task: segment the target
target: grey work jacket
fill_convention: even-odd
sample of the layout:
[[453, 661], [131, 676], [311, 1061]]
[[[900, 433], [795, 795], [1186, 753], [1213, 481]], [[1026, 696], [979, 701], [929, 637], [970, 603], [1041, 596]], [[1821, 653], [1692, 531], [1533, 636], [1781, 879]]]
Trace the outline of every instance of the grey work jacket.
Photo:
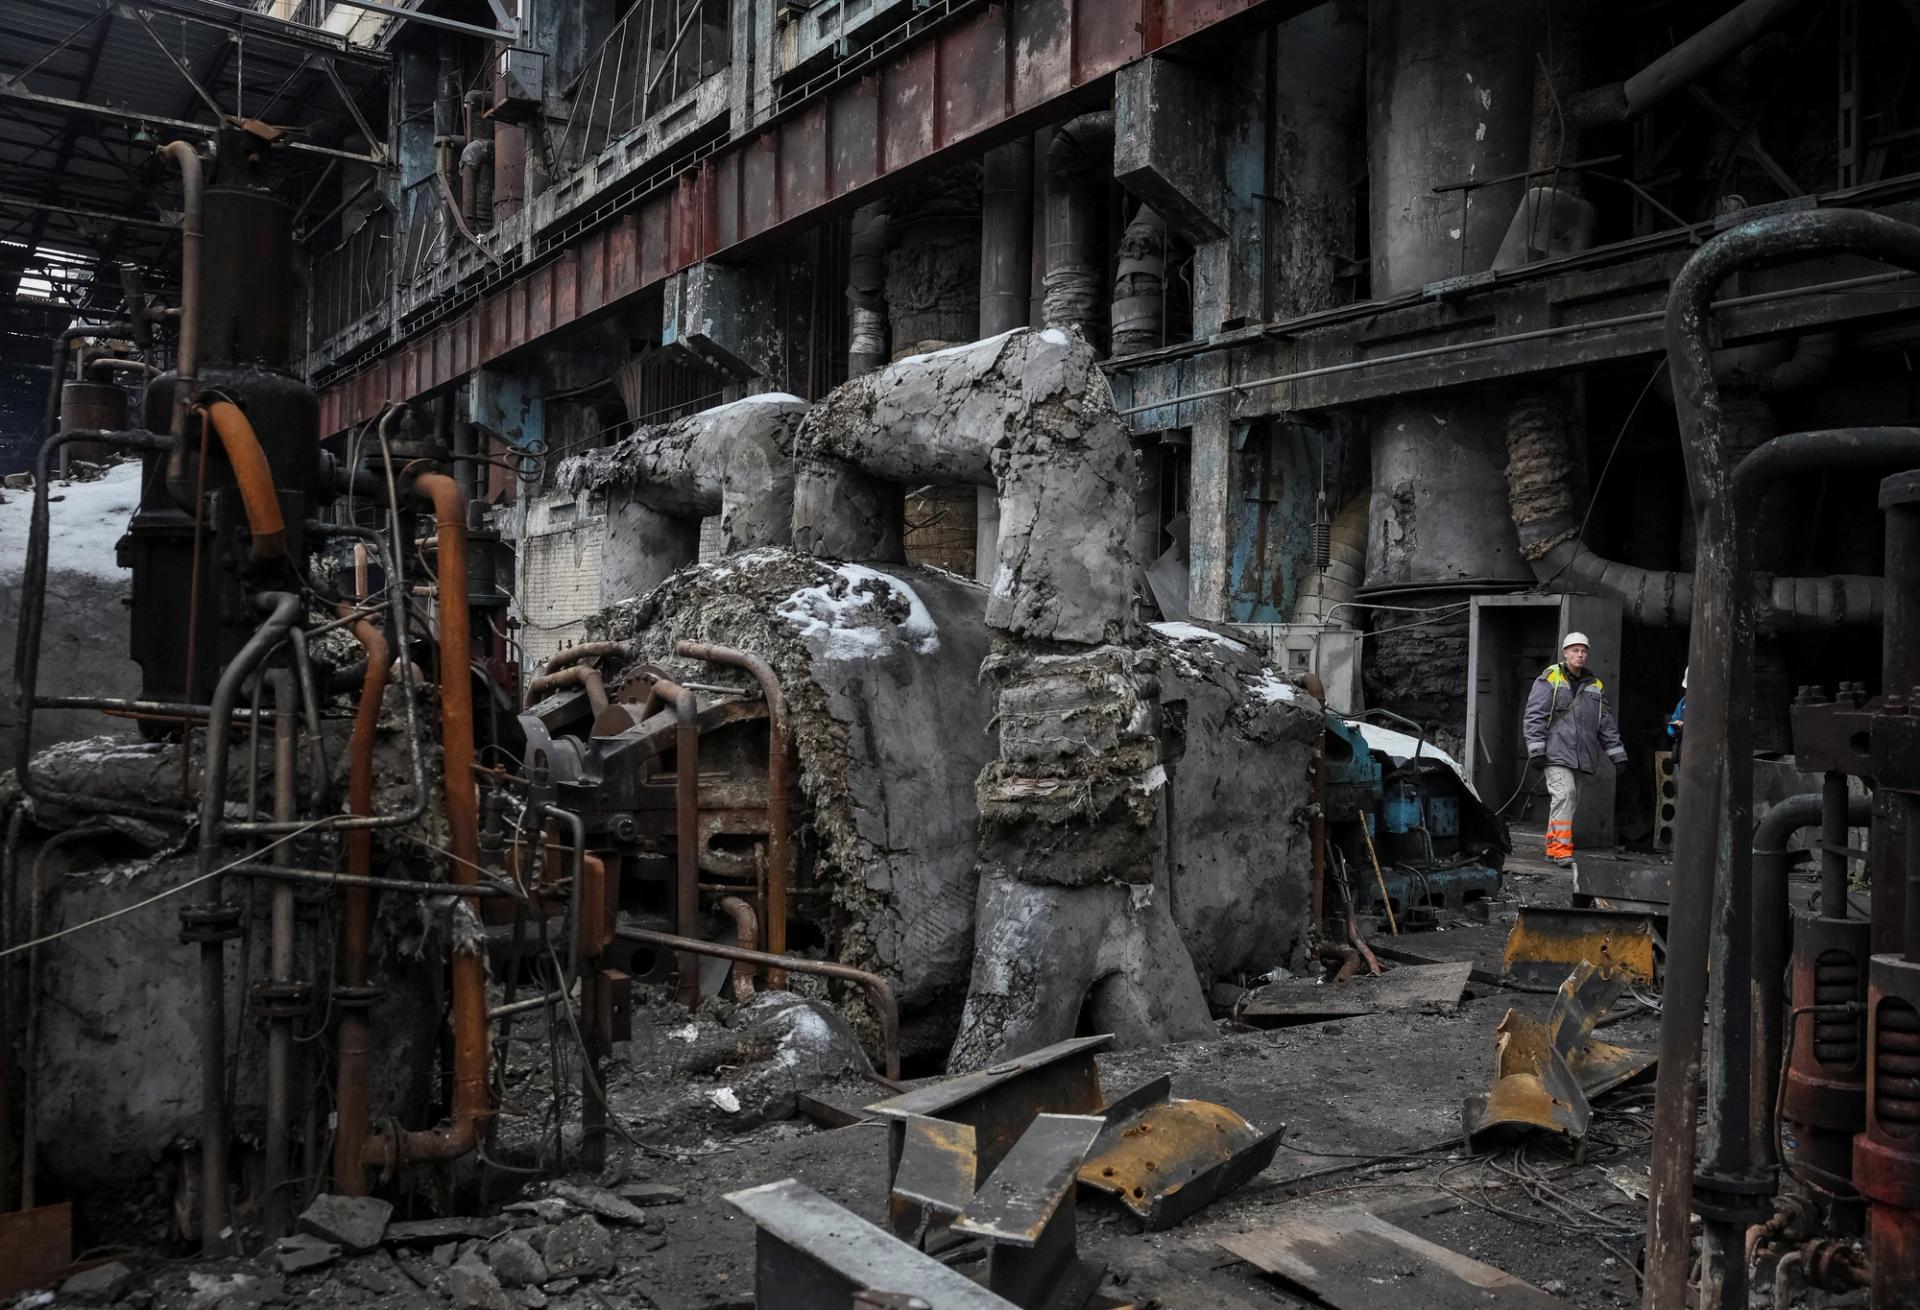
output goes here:
[[1576, 678], [1561, 664], [1556, 662], [1541, 673], [1532, 685], [1524, 717], [1524, 735], [1529, 756], [1544, 756], [1547, 763], [1590, 773], [1599, 769], [1603, 755], [1614, 764], [1625, 763], [1627, 756], [1601, 680], [1592, 674]]

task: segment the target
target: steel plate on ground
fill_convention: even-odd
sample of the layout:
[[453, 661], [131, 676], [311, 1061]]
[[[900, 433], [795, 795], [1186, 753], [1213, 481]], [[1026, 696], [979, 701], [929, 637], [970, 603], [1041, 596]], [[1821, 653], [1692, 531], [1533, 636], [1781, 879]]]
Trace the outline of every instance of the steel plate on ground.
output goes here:
[[1107, 1124], [1079, 1171], [1080, 1183], [1116, 1196], [1153, 1231], [1171, 1227], [1269, 1166], [1277, 1150], [1283, 1126], [1262, 1134], [1235, 1111], [1213, 1103], [1170, 1098], [1170, 1078], [1162, 1077], [1127, 1095], [1101, 1113]]

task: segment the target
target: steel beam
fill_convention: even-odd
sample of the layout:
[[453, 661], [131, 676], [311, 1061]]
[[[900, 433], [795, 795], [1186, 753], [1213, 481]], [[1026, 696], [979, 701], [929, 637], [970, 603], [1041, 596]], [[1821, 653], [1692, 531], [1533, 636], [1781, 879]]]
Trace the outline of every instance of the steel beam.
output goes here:
[[[217, 125], [127, 110], [34, 92], [8, 81], [0, 81], [0, 100], [9, 100], [52, 111], [82, 113], [138, 126], [161, 127], [208, 137], [215, 136], [219, 130]], [[383, 161], [373, 156], [321, 146], [310, 142], [291, 140], [283, 144], [289, 149], [352, 161], [379, 167]]]
[[353, 8], [379, 13], [458, 34], [514, 44], [518, 41], [517, 34], [510, 30], [504, 31], [487, 28], [414, 10], [378, 3], [373, 0], [336, 0], [336, 3]]
[[343, 35], [272, 17], [241, 5], [212, 0], [139, 0], [140, 7], [151, 12], [161, 12], [311, 52], [326, 53], [366, 67], [386, 70], [393, 61], [385, 51], [355, 45]]
[[0, 194], [0, 207], [41, 212], [112, 223], [174, 231], [178, 229], [177, 224], [96, 210], [61, 205]]
[[1313, 7], [1313, 0], [1004, 0], [968, 11], [753, 129], [626, 204], [608, 221], [577, 237], [468, 308], [423, 328], [411, 340], [324, 390], [322, 429], [332, 433], [374, 414], [387, 399], [407, 400], [447, 386], [473, 368], [526, 348], [555, 333], [604, 315], [679, 270], [724, 253], [739, 253], [798, 226], [853, 208], [902, 179], [949, 165], [1062, 115], [1125, 65], [1189, 38], [1220, 33], [1225, 24], [1259, 17], [1284, 19]]

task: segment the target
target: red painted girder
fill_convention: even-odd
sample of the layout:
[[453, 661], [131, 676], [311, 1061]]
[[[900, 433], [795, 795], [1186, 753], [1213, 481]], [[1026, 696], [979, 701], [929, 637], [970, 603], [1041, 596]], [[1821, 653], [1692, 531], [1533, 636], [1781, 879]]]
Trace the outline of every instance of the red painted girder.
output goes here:
[[832, 207], [859, 203], [867, 192], [906, 168], [935, 166], [1022, 120], [1043, 121], [1055, 102], [1166, 46], [1258, 9], [1297, 11], [1310, 6], [1299, 0], [998, 0], [885, 57], [876, 66], [733, 142], [511, 283], [330, 387], [321, 396], [322, 431], [332, 433], [376, 416], [387, 399], [409, 400], [452, 383], [462, 375], [607, 311], [680, 269], [760, 239]]

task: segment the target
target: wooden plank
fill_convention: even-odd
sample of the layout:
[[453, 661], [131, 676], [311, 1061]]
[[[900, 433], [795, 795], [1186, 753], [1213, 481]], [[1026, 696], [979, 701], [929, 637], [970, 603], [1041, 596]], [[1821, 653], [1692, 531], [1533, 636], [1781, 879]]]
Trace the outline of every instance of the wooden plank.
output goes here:
[[71, 1261], [72, 1219], [70, 1203], [63, 1202], [26, 1210], [0, 1213], [0, 1297], [29, 1289], [50, 1286], [53, 1275], [65, 1269]]
[[1305, 1289], [1338, 1310], [1464, 1310], [1489, 1307], [1569, 1310], [1570, 1304], [1496, 1268], [1422, 1239], [1357, 1207], [1343, 1207], [1301, 1216], [1276, 1227], [1220, 1239], [1219, 1246], [1265, 1271]]
[[1339, 984], [1322, 984], [1310, 978], [1285, 980], [1262, 987], [1248, 996], [1238, 1009], [1238, 1017], [1249, 1023], [1300, 1023], [1386, 1012], [1448, 1013], [1458, 1008], [1474, 967], [1469, 961], [1400, 966], [1379, 977], [1358, 977]]

